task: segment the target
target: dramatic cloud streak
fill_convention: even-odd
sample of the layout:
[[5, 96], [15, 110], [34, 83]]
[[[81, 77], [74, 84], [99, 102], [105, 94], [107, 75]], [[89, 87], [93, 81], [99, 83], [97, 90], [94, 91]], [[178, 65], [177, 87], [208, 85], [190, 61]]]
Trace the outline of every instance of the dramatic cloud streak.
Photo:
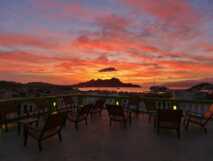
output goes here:
[[99, 70], [98, 72], [112, 72], [117, 71], [117, 69], [113, 67], [107, 67], [109, 68], [104, 68]]
[[0, 23], [0, 79], [11, 80], [15, 80], [24, 82], [33, 81], [44, 81], [63, 84], [71, 84], [92, 79], [117, 77], [124, 81], [135, 83], [150, 83], [155, 82], [164, 83], [185, 82], [192, 80], [205, 80], [212, 77], [213, 65], [213, 45], [212, 32], [213, 24], [210, 20], [213, 15], [209, 11], [213, 10], [212, 6], [208, 4], [208, 0], [200, 1], [196, 3], [191, 0], [187, 1], [183, 0], [112, 0], [100, 3], [92, 0], [84, 1], [30, 0], [18, 2], [12, 1], [0, 2], [0, 20], [5, 23]]

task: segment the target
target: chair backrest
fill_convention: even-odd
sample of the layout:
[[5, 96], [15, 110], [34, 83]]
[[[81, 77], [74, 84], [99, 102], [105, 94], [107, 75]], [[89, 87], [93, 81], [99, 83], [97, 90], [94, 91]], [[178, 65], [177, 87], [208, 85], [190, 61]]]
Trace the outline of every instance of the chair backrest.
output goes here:
[[49, 131], [55, 130], [58, 131], [56, 130], [61, 130], [61, 129], [65, 123], [66, 119], [66, 115], [67, 116], [65, 112], [52, 112], [54, 113], [49, 114], [47, 118], [42, 131], [41, 136], [45, 133]]
[[110, 117], [113, 116], [111, 117], [116, 116], [124, 117], [124, 110], [122, 106], [112, 105], [107, 105], [106, 108], [107, 106], [107, 110]]
[[144, 101], [143, 101], [145, 105], [146, 110], [149, 111], [156, 111], [157, 109], [155, 100], [144, 99]]
[[20, 106], [19, 113], [21, 116], [25, 114], [29, 115], [29, 113], [33, 112], [37, 112], [38, 110], [38, 109], [34, 102], [28, 101], [30, 102], [24, 102], [20, 103]]
[[181, 121], [182, 114], [182, 110], [170, 110], [162, 109], [158, 109], [158, 121], [163, 122], [171, 122], [179, 124]]
[[136, 96], [133, 97], [132, 95], [128, 100], [128, 105], [140, 106], [139, 105], [141, 100], [140, 97]]
[[89, 104], [85, 105], [78, 110], [78, 115], [79, 117], [84, 116], [88, 116], [89, 113], [93, 105], [92, 104]]
[[0, 102], [0, 112], [7, 114], [11, 113], [15, 113], [18, 112], [18, 106], [16, 102], [14, 101], [8, 101], [4, 102]]
[[43, 111], [44, 112], [48, 111], [49, 107], [49, 102], [45, 99], [37, 99], [39, 100], [35, 100], [33, 101], [38, 109], [40, 110], [38, 111]]
[[103, 109], [104, 108], [105, 100], [104, 99], [100, 99], [96, 101], [94, 106], [92, 107], [95, 109]]
[[74, 102], [72, 97], [70, 96], [63, 96], [63, 100], [65, 105], [72, 105]]

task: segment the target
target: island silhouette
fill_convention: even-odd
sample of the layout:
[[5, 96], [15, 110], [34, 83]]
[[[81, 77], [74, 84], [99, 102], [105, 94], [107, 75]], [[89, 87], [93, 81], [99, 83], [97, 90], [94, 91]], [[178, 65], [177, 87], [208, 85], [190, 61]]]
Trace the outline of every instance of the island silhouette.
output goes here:
[[96, 79], [98, 80], [93, 79], [86, 82], [85, 82], [80, 83], [72, 86], [76, 87], [125, 87], [138, 88], [142, 87], [140, 85], [129, 83], [125, 83], [120, 80], [121, 79], [115, 78], [114, 77], [110, 79]]

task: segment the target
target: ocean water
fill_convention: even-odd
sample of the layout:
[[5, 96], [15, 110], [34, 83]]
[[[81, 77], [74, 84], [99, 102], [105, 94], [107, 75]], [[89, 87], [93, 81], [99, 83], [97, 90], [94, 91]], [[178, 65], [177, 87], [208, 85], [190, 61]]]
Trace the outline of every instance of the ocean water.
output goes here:
[[123, 92], [136, 93], [140, 93], [145, 92], [149, 90], [149, 88], [141, 87], [134, 88], [124, 87], [118, 87], [120, 88], [116, 87], [82, 87], [84, 88], [79, 88], [79, 90], [84, 91], [107, 91], [112, 92], [110, 91], [115, 92]]

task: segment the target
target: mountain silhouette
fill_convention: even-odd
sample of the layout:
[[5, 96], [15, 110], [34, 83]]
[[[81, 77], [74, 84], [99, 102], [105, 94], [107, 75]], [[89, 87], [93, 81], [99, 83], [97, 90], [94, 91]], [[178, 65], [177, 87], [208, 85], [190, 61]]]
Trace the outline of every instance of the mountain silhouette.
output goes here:
[[78, 87], [134, 87], [132, 88], [140, 87], [140, 86], [135, 84], [129, 83], [125, 83], [121, 82], [118, 78], [113, 78], [109, 79], [99, 79], [95, 80], [93, 79], [89, 81], [80, 83], [73, 86]]
[[204, 83], [206, 82], [195, 85], [188, 89], [190, 91], [194, 91], [207, 90], [213, 90], [213, 84], [209, 83]]
[[0, 81], [0, 99], [4, 98], [21, 97], [42, 96], [64, 94], [69, 94], [74, 91], [77, 91], [77, 89], [74, 89], [72, 85], [58, 85], [40, 82], [22, 83], [15, 82], [9, 81]]

